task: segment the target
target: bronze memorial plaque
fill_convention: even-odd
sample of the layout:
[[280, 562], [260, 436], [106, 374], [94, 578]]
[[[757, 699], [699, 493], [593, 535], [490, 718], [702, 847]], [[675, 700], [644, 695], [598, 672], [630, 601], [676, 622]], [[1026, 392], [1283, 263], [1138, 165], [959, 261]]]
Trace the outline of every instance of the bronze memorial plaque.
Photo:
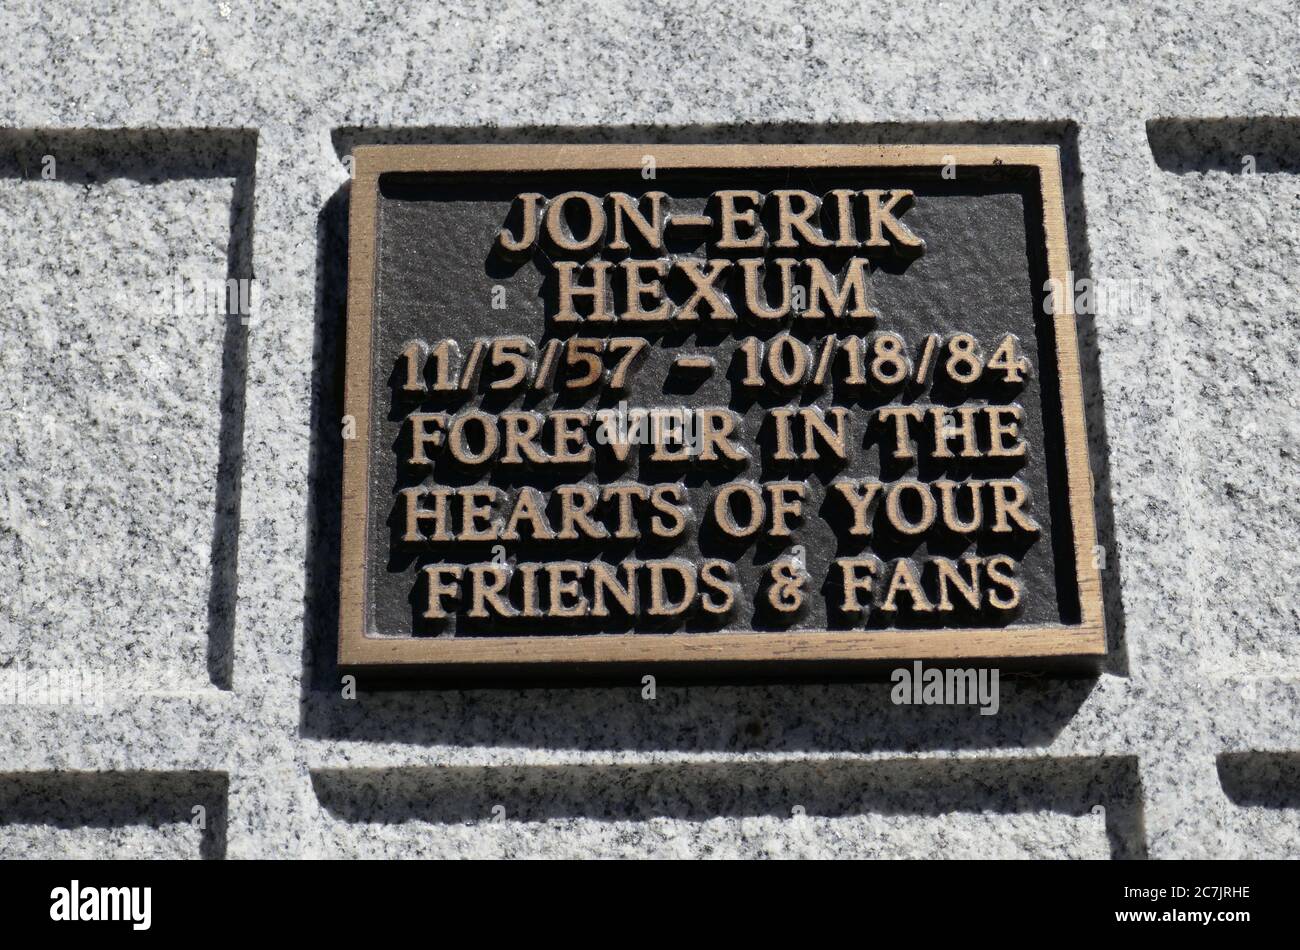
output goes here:
[[351, 195], [340, 646], [343, 668], [560, 676], [587, 670], [813, 670], [908, 659], [1099, 657], [1106, 649], [1058, 153], [1054, 147], [912, 146], [375, 146], [356, 150]]

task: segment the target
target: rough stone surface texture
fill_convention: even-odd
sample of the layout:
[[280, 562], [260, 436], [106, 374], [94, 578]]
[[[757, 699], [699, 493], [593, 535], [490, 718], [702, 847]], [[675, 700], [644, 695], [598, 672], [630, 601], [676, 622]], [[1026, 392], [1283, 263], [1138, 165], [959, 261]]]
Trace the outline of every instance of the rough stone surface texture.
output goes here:
[[[441, 3], [398, 9], [391, 4], [108, 3], [97, 8], [17, 1], [0, 12], [0, 245], [8, 304], [0, 315], [0, 670], [6, 682], [64, 687], [0, 691], [0, 856], [843, 856], [1205, 857], [1295, 856], [1300, 840], [1300, 619], [1296, 610], [1299, 401], [1292, 383], [1300, 344], [1300, 48], [1292, 3], [824, 2]], [[1078, 317], [1111, 653], [1099, 676], [1004, 676], [997, 716], [966, 707], [894, 706], [888, 681], [663, 686], [646, 702], [639, 681], [588, 688], [368, 690], [347, 701], [334, 668], [347, 153], [361, 142], [1048, 143], [1061, 147], [1075, 276], [1093, 293]], [[249, 313], [203, 302], [201, 291], [246, 277], [256, 282]]]

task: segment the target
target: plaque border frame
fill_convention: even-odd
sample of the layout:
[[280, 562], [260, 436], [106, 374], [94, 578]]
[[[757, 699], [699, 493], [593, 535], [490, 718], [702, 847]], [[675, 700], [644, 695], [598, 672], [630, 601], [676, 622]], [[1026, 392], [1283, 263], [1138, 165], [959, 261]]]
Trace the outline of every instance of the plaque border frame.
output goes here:
[[1096, 531], [1075, 317], [1071, 293], [1051, 294], [1065, 456], [1066, 487], [1073, 537], [1081, 623], [1027, 627], [870, 630], [727, 631], [716, 633], [641, 633], [475, 637], [374, 637], [366, 634], [366, 559], [378, 191], [381, 175], [392, 173], [588, 171], [641, 169], [644, 155], [653, 154], [658, 170], [861, 167], [875, 169], [939, 170], [951, 162], [965, 168], [1021, 168], [1038, 172], [1048, 277], [1056, 287], [1068, 287], [1070, 271], [1058, 146], [901, 145], [367, 145], [355, 148], [350, 196], [344, 411], [355, 422], [357, 437], [344, 440], [340, 558], [338, 657], [340, 669], [463, 675], [509, 672], [538, 677], [561, 669], [569, 674], [632, 666], [642, 670], [656, 665], [707, 670], [854, 666], [892, 661], [998, 659], [1039, 661], [1096, 660], [1107, 653], [1100, 573], [1095, 557]]

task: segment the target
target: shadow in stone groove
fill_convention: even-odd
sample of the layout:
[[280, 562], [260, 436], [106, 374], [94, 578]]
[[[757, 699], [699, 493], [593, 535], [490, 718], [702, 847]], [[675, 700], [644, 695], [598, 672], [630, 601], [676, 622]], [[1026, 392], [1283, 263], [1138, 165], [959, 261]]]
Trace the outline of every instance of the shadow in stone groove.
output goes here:
[[307, 512], [307, 558], [305, 567], [304, 660], [304, 695], [338, 693], [337, 663], [342, 465], [342, 434], [346, 282], [348, 248], [347, 217], [349, 186], [344, 184], [327, 202], [317, 218], [316, 314], [310, 411], [309, 490]]
[[1102, 808], [1112, 858], [1146, 857], [1139, 777], [1135, 758], [1103, 758], [826, 760], [533, 766], [407, 767], [384, 769], [326, 769], [312, 772], [313, 787], [322, 806], [336, 819], [355, 824], [397, 824], [413, 821], [435, 824], [471, 824], [491, 821], [494, 806], [502, 806], [509, 821], [532, 822], [573, 819], [641, 822], [661, 817], [697, 823], [720, 817], [789, 816], [797, 805], [810, 817], [836, 818], [863, 815], [937, 817], [955, 813], [1017, 814], [1044, 811], [1077, 818]]
[[0, 854], [4, 851], [5, 826], [44, 826], [62, 829], [144, 826], [157, 830], [170, 826], [194, 826], [196, 805], [204, 809], [197, 857], [220, 860], [226, 854], [228, 777], [219, 772], [129, 772], [32, 772], [0, 773]]
[[[983, 718], [971, 710], [899, 707], [890, 704], [887, 684], [862, 687], [831, 683], [748, 686], [698, 685], [671, 690], [674, 701], [640, 702], [638, 680], [618, 689], [457, 689], [368, 692], [360, 702], [342, 702], [336, 661], [341, 480], [343, 346], [345, 321], [348, 190], [346, 185], [330, 198], [318, 216], [316, 304], [303, 660], [304, 668], [300, 729], [308, 737], [462, 745], [525, 744], [538, 746], [614, 748], [900, 749], [1044, 746], [1064, 728], [1095, 685], [1092, 680], [1048, 677], [1004, 681], [1002, 712]], [[1075, 126], [1071, 121], [1031, 122], [662, 127], [636, 126], [593, 128], [549, 127], [506, 129], [467, 127], [336, 129], [332, 141], [341, 159], [357, 145], [381, 143], [484, 144], [860, 143], [1053, 144], [1061, 148], [1073, 269], [1079, 278], [1091, 275]], [[1118, 676], [1127, 674], [1122, 593], [1115, 533], [1097, 338], [1091, 321], [1079, 321], [1078, 328], [1100, 543], [1109, 552], [1105, 610], [1111, 652], [1103, 669]], [[822, 728], [838, 709], [844, 712], [833, 728]]]
[[1221, 754], [1217, 759], [1217, 768], [1221, 785], [1228, 798], [1236, 805], [1244, 807], [1263, 807], [1277, 809], [1300, 809], [1300, 752], [1243, 752]]
[[[41, 180], [46, 156], [53, 157], [54, 181], [91, 186], [118, 177], [151, 184], [180, 179], [231, 178], [234, 182], [226, 254], [226, 281], [252, 280], [254, 185], [257, 132], [249, 129], [10, 129], [0, 130], [0, 177]], [[222, 357], [218, 458], [207, 624], [207, 666], [211, 684], [223, 690], [232, 687], [242, 469], [248, 321], [239, 310], [239, 293], [227, 295]]]
[[1149, 145], [1157, 165], [1164, 171], [1179, 174], [1219, 171], [1232, 174], [1255, 173], [1300, 173], [1300, 119], [1280, 117], [1248, 117], [1243, 118], [1187, 119], [1163, 118], [1148, 120], [1146, 127]]

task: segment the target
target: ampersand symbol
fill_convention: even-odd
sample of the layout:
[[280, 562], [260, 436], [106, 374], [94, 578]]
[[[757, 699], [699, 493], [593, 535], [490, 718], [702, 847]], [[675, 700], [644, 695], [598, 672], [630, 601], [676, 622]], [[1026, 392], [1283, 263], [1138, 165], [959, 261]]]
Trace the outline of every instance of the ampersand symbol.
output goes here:
[[804, 602], [804, 596], [802, 592], [807, 576], [796, 561], [786, 558], [774, 562], [770, 570], [772, 583], [768, 591], [768, 597], [771, 604], [777, 610], [788, 613], [798, 610]]

